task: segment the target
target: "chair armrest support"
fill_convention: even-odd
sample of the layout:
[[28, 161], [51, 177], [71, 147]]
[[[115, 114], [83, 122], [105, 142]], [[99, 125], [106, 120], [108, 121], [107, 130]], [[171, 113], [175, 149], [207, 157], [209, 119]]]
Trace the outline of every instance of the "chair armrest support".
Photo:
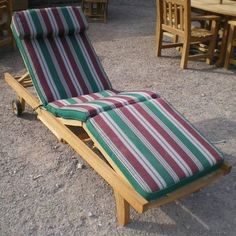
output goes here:
[[219, 21], [220, 19], [220, 17], [215, 15], [207, 15], [205, 16], [191, 16], [191, 21], [214, 21], [212, 20]]
[[228, 24], [235, 26], [236, 26], [236, 20], [232, 20], [228, 21]]

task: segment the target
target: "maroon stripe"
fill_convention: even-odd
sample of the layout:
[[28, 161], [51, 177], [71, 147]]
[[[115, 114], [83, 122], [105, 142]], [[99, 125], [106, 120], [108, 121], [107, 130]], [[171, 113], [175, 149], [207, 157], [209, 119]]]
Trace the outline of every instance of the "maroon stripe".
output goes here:
[[[68, 37], [62, 37], [61, 40], [61, 42], [63, 46], [66, 53], [65, 58], [66, 56], [69, 61], [77, 80], [80, 85], [82, 90], [82, 94], [88, 94], [89, 92], [89, 90], [85, 83], [85, 81], [80, 71], [80, 68], [78, 66], [70, 47], [66, 39], [70, 40], [70, 38]], [[77, 94], [73, 94], [71, 90], [72, 96], [77, 96], [79, 95], [77, 91]]]
[[[68, 105], [64, 108], [66, 109], [69, 108], [67, 109], [73, 108], [77, 108], [79, 112], [80, 107], [81, 109], [85, 109], [89, 114], [89, 116], [92, 116], [90, 117], [97, 115], [99, 112], [99, 110], [93, 107], [88, 105], [89, 104], [70, 104], [72, 105]], [[80, 111], [83, 112], [85, 111]]]
[[222, 161], [222, 159], [218, 152], [201, 136], [195, 130], [176, 112], [171, 108], [169, 104], [162, 99], [155, 100], [172, 116], [190, 133], [191, 133], [192, 136], [196, 138], [198, 142], [208, 150], [215, 159], [217, 161]]
[[53, 104], [57, 106], [59, 108], [63, 107], [66, 105], [61, 102], [59, 101], [61, 100], [56, 100], [58, 101], [55, 101], [49, 104], [49, 105]]
[[157, 121], [145, 111], [141, 105], [137, 104], [136, 103], [135, 107], [138, 112], [144, 117], [145, 117], [145, 120], [150, 123], [153, 127], [169, 144], [181, 157], [189, 167], [193, 173], [195, 173], [199, 171], [199, 169], [196, 164], [195, 164], [191, 158], [178, 144], [163, 128], [159, 125], [158, 121]]
[[78, 8], [72, 8], [73, 11], [76, 17], [76, 19], [79, 25], [80, 29], [79, 30], [80, 32], [84, 31], [86, 27], [85, 28], [85, 23]]
[[159, 187], [155, 181], [150, 175], [138, 161], [136, 157], [127, 149], [123, 142], [116, 134], [105, 121], [102, 117], [103, 116], [96, 116], [93, 120], [106, 134], [109, 138], [109, 139], [117, 148], [123, 155], [126, 159], [137, 172], [146, 183], [153, 192], [159, 190]]
[[90, 97], [94, 98], [94, 100], [100, 99], [102, 98], [97, 95], [99, 94], [94, 93], [93, 94], [89, 94]]
[[17, 13], [17, 14], [19, 17], [20, 22], [22, 26], [23, 27], [18, 27], [19, 29], [23, 29], [23, 37], [30, 37], [32, 35], [31, 30], [31, 28], [28, 23], [26, 19], [27, 17], [26, 13], [25, 15], [24, 12], [19, 12], [21, 13]]
[[48, 84], [46, 77], [43, 72], [43, 69], [40, 64], [40, 58], [38, 58], [38, 53], [34, 50], [33, 43], [34, 41], [31, 42], [30, 40], [24, 40], [25, 45], [27, 49], [29, 56], [30, 54], [29, 61], [30, 59], [32, 63], [34, 68], [35, 68], [36, 73], [38, 78], [38, 82], [39, 82], [46, 96], [48, 102], [55, 100], [53, 96], [53, 94]]
[[[171, 156], [159, 142], [154, 137], [147, 129], [145, 125], [141, 122], [131, 113], [129, 109], [125, 108], [127, 109], [120, 109], [120, 110], [123, 114], [130, 122], [132, 124], [136, 127], [139, 131], [148, 141], [160, 155], [169, 165], [179, 178], [180, 179], [184, 178], [187, 176], [185, 174], [176, 161], [175, 162], [175, 157]], [[141, 109], [136, 109], [136, 107], [138, 107], [142, 109], [141, 106], [133, 106], [134, 109], [140, 113], [140, 115], [146, 118], [147, 113], [144, 113], [143, 110], [140, 112], [138, 111]], [[152, 120], [150, 124], [153, 126], [153, 123]], [[159, 131], [159, 129], [156, 130]]]
[[81, 34], [80, 35], [80, 36], [86, 49], [91, 60], [94, 68], [95, 68], [96, 72], [98, 75], [103, 86], [103, 89], [108, 89], [110, 88], [110, 84], [109, 84], [107, 79], [104, 74], [99, 65], [96, 57], [94, 54], [93, 49], [92, 51], [91, 47], [90, 43], [89, 43], [85, 33]]
[[119, 101], [115, 99], [117, 98], [121, 98], [121, 97], [117, 97], [113, 96], [111, 97], [107, 97], [106, 99], [106, 97], [95, 100], [98, 102], [109, 102], [114, 104], [118, 103], [116, 104], [124, 105], [128, 103], [128, 104], [132, 104], [136, 102], [138, 102], [130, 98], [124, 98], [122, 97], [122, 99], [126, 100], [124, 101]]
[[83, 96], [79, 96], [79, 97], [76, 98], [78, 99], [83, 103], [90, 101], [85, 97]]
[[[72, 79], [71, 80], [70, 75], [67, 69], [68, 68], [66, 64], [64, 63], [61, 53], [61, 49], [54, 38], [49, 38], [48, 40], [55, 56], [54, 57], [54, 58], [60, 69], [62, 73], [64, 81], [65, 81], [67, 85], [72, 96], [77, 96], [78, 94], [76, 90], [74, 84], [73, 86]], [[64, 59], [65, 57], [65, 55], [63, 55]]]
[[57, 25], [58, 29], [58, 34], [60, 35], [65, 34], [65, 27], [62, 21], [61, 17], [59, 13], [59, 9], [57, 8], [52, 8], [51, 10], [53, 14], [53, 16]]
[[[134, 94], [137, 93], [137, 94], [140, 93], [145, 93], [140, 95], [146, 96], [150, 96], [150, 98], [157, 98], [160, 96], [156, 93], [151, 91], [141, 90], [132, 90], [131, 93], [132, 91], [131, 96], [134, 92]], [[129, 91], [127, 92], [123, 92], [123, 94], [122, 93], [119, 95], [127, 94], [129, 93]]]
[[[52, 36], [53, 28], [50, 20], [48, 16], [48, 12], [45, 10], [43, 9], [38, 12], [41, 13], [41, 15], [47, 29], [47, 31], [46, 35], [48, 36]], [[49, 33], [50, 31], [50, 35]]]

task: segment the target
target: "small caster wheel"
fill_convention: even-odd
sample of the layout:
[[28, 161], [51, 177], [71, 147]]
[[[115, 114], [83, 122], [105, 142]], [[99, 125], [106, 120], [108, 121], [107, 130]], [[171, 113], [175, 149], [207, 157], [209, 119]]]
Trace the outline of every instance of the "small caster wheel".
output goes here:
[[17, 99], [16, 99], [12, 101], [12, 109], [14, 114], [18, 117], [23, 113], [23, 108], [21, 102]]

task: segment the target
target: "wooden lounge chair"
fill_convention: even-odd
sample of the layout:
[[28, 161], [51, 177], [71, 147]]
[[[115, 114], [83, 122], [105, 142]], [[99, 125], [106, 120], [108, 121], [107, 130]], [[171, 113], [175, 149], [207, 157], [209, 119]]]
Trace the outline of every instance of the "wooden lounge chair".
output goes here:
[[[18, 95], [19, 99], [13, 101], [13, 107], [17, 116], [23, 112], [25, 102], [34, 109], [38, 117], [55, 135], [58, 139], [67, 143], [100, 175], [110, 184], [114, 191], [116, 201], [118, 224], [123, 225], [128, 224], [130, 206], [140, 213], [154, 207], [160, 206], [197, 191], [215, 180], [219, 177], [230, 172], [231, 167], [224, 161], [223, 157], [215, 147], [211, 144], [166, 101], [154, 92], [146, 91], [116, 92], [112, 87], [91, 45], [86, 33], [88, 25], [80, 8], [74, 7], [62, 7], [37, 10], [29, 10], [15, 13], [12, 20], [12, 30], [29, 74], [14, 78], [9, 74], [5, 73], [5, 79]], [[95, 146], [103, 154], [102, 158], [85, 144], [88, 139], [92, 140]], [[36, 98], [27, 88], [33, 84], [38, 96]], [[68, 126], [79, 126], [84, 133], [73, 131]]]

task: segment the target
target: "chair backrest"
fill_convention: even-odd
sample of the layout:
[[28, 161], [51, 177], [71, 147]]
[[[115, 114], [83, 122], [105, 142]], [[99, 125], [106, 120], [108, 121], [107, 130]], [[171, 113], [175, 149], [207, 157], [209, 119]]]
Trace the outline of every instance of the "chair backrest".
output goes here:
[[175, 35], [178, 35], [183, 37], [189, 35], [191, 28], [191, 1], [189, 0], [157, 0], [157, 11], [158, 23], [162, 29], [171, 33]]
[[49, 102], [101, 91], [107, 89], [111, 89], [111, 85], [87, 36], [86, 32], [88, 25], [80, 7], [59, 7], [52, 8], [28, 10], [15, 13], [12, 19], [12, 31], [31, 77], [34, 85], [41, 101], [45, 105]]

